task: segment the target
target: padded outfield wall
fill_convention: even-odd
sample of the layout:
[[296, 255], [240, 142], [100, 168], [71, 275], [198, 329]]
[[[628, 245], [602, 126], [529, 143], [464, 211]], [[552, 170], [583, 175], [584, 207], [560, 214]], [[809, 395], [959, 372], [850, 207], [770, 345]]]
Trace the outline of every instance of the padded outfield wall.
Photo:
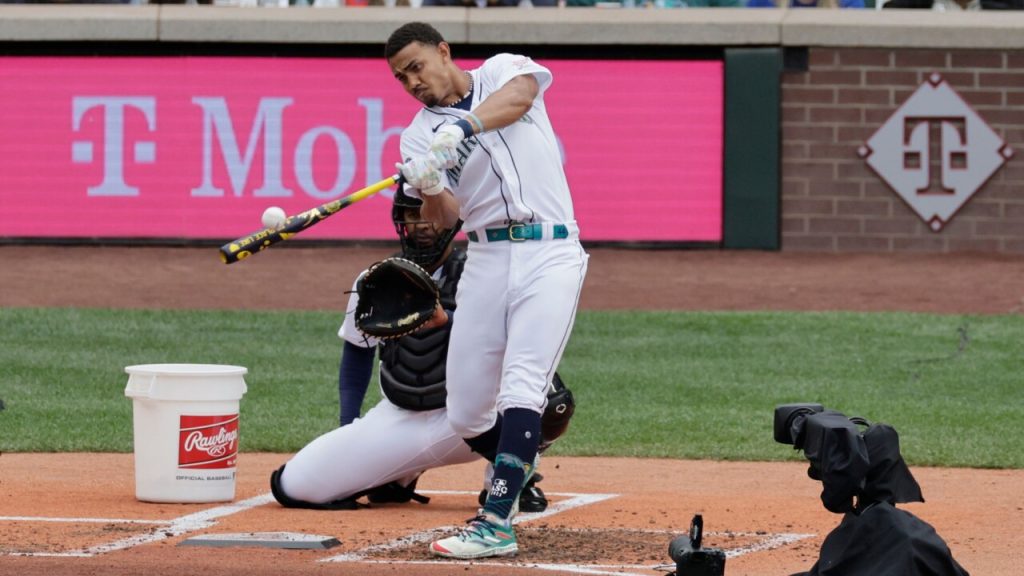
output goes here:
[[[190, 6], [0, 6], [0, 101], [5, 112], [0, 121], [0, 238], [6, 241], [216, 241], [256, 229], [262, 208], [276, 203], [292, 213], [346, 194], [387, 174], [397, 152], [397, 133], [416, 107], [392, 80], [380, 56], [382, 40], [399, 24], [414, 19], [433, 22], [452, 43], [464, 67], [500, 49], [530, 54], [554, 70], [557, 81], [546, 99], [561, 140], [563, 157], [587, 241], [631, 244], [815, 251], [1024, 252], [1024, 172], [1017, 157], [1024, 131], [1024, 14], [810, 10], [418, 9], [285, 9]], [[365, 201], [303, 235], [307, 240], [389, 239], [386, 196]]]

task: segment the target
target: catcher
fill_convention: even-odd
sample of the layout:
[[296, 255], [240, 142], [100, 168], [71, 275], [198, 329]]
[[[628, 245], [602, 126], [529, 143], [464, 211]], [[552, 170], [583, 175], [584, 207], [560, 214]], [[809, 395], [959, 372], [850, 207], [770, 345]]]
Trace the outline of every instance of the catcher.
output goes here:
[[[466, 253], [451, 246], [458, 227], [441, 231], [419, 217], [420, 200], [407, 197], [400, 188], [396, 194], [391, 216], [401, 242], [401, 258], [391, 258], [374, 264], [357, 279], [339, 336], [345, 341], [339, 371], [339, 387], [342, 426], [313, 440], [270, 476], [273, 496], [285, 507], [324, 509], [353, 509], [362, 505], [358, 500], [365, 496], [370, 503], [403, 503], [413, 499], [424, 504], [430, 499], [414, 492], [419, 477], [426, 469], [472, 461], [480, 457], [449, 426], [446, 409], [445, 368], [450, 327], [454, 317], [456, 289]], [[544, 449], [566, 430], [574, 409], [573, 397], [556, 374], [553, 380], [542, 433]], [[379, 350], [382, 400], [359, 419], [359, 411], [372, 374], [373, 362]], [[521, 511], [542, 512], [549, 502], [536, 483], [542, 478], [537, 474], [518, 500]], [[487, 468], [482, 496], [488, 491], [491, 466]]]

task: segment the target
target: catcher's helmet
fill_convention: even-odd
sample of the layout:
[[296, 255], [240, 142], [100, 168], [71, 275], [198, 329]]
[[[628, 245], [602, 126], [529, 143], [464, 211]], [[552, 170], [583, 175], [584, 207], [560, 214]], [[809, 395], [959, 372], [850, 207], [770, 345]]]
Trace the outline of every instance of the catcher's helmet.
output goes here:
[[423, 222], [422, 220], [408, 220], [406, 216], [406, 209], [412, 209], [419, 210], [422, 206], [422, 200], [408, 196], [404, 192], [404, 186], [400, 185], [394, 196], [392, 211], [392, 219], [401, 242], [402, 256], [429, 270], [436, 265], [443, 259], [448, 248], [461, 226], [461, 221], [452, 228], [439, 230], [433, 227], [436, 234], [411, 234], [406, 225]]

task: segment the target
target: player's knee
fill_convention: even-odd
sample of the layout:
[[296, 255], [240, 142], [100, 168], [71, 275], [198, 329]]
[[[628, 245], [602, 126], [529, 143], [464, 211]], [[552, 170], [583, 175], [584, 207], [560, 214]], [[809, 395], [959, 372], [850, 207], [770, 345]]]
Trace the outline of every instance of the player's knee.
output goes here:
[[284, 507], [301, 507], [301, 501], [291, 497], [287, 494], [282, 486], [281, 479], [287, 465], [282, 465], [281, 467], [272, 472], [270, 479], [270, 486], [273, 497]]
[[[318, 494], [313, 494], [311, 490], [303, 490], [303, 483], [300, 475], [298, 483], [293, 472], [286, 481], [285, 477], [287, 465], [283, 465], [272, 473], [270, 481], [272, 495], [284, 507], [306, 508], [311, 504], [318, 504], [331, 498], [325, 498]], [[284, 488], [287, 483], [288, 489]]]
[[352, 497], [323, 501], [302, 499], [301, 495], [286, 493], [282, 480], [287, 465], [283, 465], [271, 474], [270, 482], [271, 492], [273, 496], [283, 507], [322, 510], [349, 510], [358, 508], [358, 503]]
[[490, 427], [485, 425], [486, 421], [482, 420], [479, 416], [472, 414], [467, 414], [464, 416], [457, 416], [450, 412], [449, 415], [449, 423], [456, 434], [463, 438], [471, 438], [483, 434]]
[[487, 414], [457, 413], [449, 410], [448, 415], [449, 424], [454, 432], [463, 438], [469, 438], [478, 436], [486, 432], [493, 426], [494, 418]]

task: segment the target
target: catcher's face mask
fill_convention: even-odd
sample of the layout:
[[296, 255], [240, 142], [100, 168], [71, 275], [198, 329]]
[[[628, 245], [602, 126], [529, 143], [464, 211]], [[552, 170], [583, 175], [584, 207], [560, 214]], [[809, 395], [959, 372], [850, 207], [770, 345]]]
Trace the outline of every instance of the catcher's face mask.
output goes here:
[[420, 214], [422, 201], [406, 196], [401, 189], [395, 195], [392, 216], [396, 231], [400, 239], [403, 257], [414, 262], [424, 268], [431, 270], [442, 262], [459, 227], [439, 230], [433, 223], [423, 220]]

